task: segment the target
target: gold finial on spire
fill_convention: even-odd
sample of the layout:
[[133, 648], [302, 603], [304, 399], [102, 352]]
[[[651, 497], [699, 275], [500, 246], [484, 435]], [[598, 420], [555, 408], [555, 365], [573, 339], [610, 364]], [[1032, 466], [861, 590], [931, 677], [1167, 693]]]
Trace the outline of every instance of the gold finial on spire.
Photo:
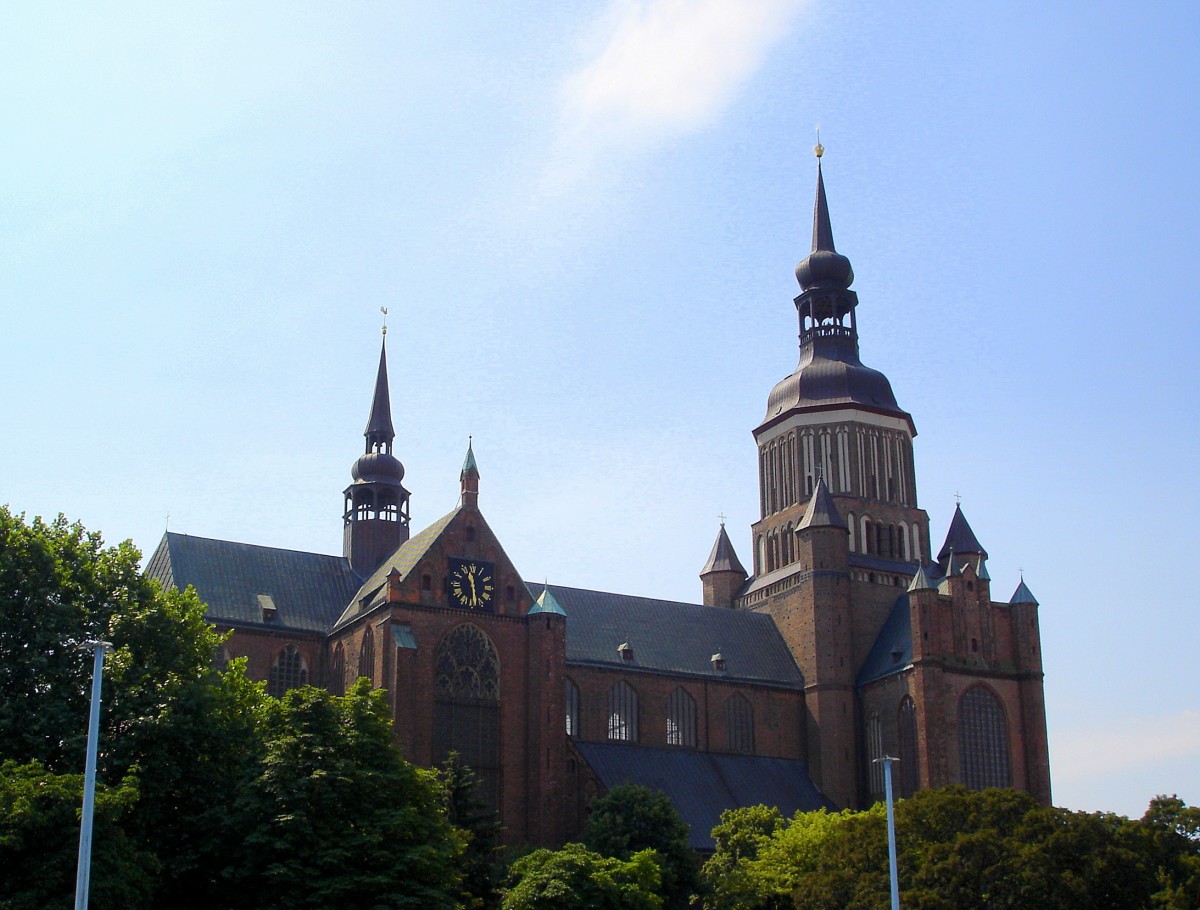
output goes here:
[[386, 336], [387, 332], [386, 318], [388, 314], [388, 308], [381, 306], [379, 311], [383, 314], [382, 335]]
[[818, 125], [816, 128], [816, 133], [817, 143], [814, 148], [814, 153], [817, 159], [821, 159], [823, 155], [824, 149], [820, 141], [820, 129]]

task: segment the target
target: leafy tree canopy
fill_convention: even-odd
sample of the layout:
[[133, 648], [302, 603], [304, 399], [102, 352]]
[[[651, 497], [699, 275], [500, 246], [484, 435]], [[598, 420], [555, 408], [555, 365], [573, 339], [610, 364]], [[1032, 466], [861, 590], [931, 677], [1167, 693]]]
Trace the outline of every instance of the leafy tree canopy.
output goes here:
[[511, 885], [502, 903], [503, 910], [657, 910], [664, 905], [658, 894], [661, 882], [654, 850], [637, 851], [625, 860], [600, 855], [579, 844], [567, 844], [559, 851], [537, 850], [515, 861], [510, 870]]
[[603, 855], [629, 860], [636, 852], [651, 849], [657, 854], [662, 880], [660, 893], [666, 910], [680, 910], [689, 906], [700, 885], [697, 857], [688, 844], [689, 829], [667, 796], [660, 791], [633, 784], [620, 784], [592, 802], [591, 811], [582, 839], [587, 847]]

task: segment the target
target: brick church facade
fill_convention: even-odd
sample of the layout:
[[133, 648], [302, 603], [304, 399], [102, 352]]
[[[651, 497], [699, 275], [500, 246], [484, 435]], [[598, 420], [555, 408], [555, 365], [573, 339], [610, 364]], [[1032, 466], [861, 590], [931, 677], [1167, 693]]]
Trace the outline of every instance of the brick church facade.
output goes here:
[[395, 454], [385, 347], [381, 354], [364, 446], [345, 492], [341, 557], [167, 533], [148, 562], [146, 572], [168, 586], [194, 585], [215, 625], [232, 631], [223, 658], [246, 656], [249, 673], [275, 694], [308, 682], [339, 692], [361, 675], [388, 692], [397, 743], [407, 759], [431, 767], [455, 750], [475, 769], [511, 843], [559, 844], [579, 834], [591, 798], [625, 780], [666, 791], [691, 826], [693, 846], [711, 847], [709, 831], [723, 809], [766, 802], [783, 810], [865, 806], [883, 797], [882, 756], [894, 755], [897, 793], [950, 784], [1020, 787], [1048, 805], [1051, 798], [1037, 602], [1022, 580], [1008, 603], [992, 600], [986, 553], [959, 508], [935, 557], [927, 517], [917, 504], [912, 417], [899, 407], [886, 376], [861, 364], [851, 263], [835, 249], [819, 161], [812, 252], [797, 266], [800, 355], [797, 369], [773, 388], [756, 436], [760, 475], [760, 518], [753, 526], [752, 572], [745, 571], [723, 526], [701, 573], [702, 605], [524, 582], [480, 510], [480, 471], [470, 446], [460, 473], [460, 502], [453, 511], [412, 535], [409, 491]]

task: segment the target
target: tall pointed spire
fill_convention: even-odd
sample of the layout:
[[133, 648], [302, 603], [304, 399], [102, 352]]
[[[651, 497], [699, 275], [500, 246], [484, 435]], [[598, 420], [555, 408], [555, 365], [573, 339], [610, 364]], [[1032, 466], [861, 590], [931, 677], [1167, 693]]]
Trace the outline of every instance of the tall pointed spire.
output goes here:
[[936, 558], [940, 562], [952, 553], [962, 554], [979, 555], [986, 559], [987, 553], [978, 540], [966, 519], [958, 503], [953, 517], [944, 543]]
[[814, 212], [812, 247], [813, 251], [824, 250], [836, 252], [833, 238], [826, 194], [820, 160], [818, 155], [818, 167], [817, 190]]
[[391, 414], [386, 355], [386, 329], [382, 344], [378, 369], [370, 415], [364, 434], [366, 438], [366, 452], [381, 451], [390, 453], [395, 434]]
[[480, 474], [473, 450], [473, 442], [472, 437], [468, 436], [468, 448], [460, 474], [460, 483], [461, 503], [463, 507], [474, 509], [478, 507], [479, 482]]
[[816, 148], [818, 167], [816, 197], [814, 205], [812, 248], [810, 254], [796, 266], [796, 278], [804, 292], [816, 288], [846, 291], [852, 284], [854, 277], [849, 259], [835, 250], [828, 204], [821, 165], [823, 147], [818, 144]]

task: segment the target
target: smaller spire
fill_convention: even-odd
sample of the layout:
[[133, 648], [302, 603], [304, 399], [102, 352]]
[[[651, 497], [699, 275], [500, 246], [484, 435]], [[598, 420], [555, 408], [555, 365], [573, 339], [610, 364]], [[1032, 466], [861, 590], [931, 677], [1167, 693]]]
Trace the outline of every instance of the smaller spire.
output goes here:
[[798, 525], [796, 530], [801, 530], [812, 527], [828, 527], [847, 528], [846, 523], [837, 510], [823, 476], [819, 476], [803, 517]]
[[985, 581], [990, 581], [990, 575], [986, 566], [986, 558], [982, 555], [980, 555], [977, 560], [975, 567], [976, 574], [979, 579]]
[[944, 543], [937, 557], [939, 563], [951, 551], [961, 554], [981, 555], [986, 560], [987, 553], [978, 540], [966, 519], [961, 509], [961, 505], [956, 503], [956, 508]]
[[1026, 584], [1022, 576], [1018, 586], [1010, 600], [1010, 604], [1027, 604], [1040, 605]]
[[702, 576], [717, 572], [737, 572], [742, 578], [746, 578], [746, 571], [738, 558], [722, 521], [716, 540], [705, 565], [700, 574]]
[[913, 592], [923, 590], [934, 590], [935, 586], [930, 579], [924, 565], [920, 565], [907, 590]]
[[565, 610], [561, 606], [550, 590], [547, 581], [544, 585], [543, 591], [536, 601], [533, 607], [528, 611], [528, 615], [541, 614], [553, 614], [566, 616]]
[[468, 448], [460, 474], [460, 480], [470, 477], [479, 478], [479, 472], [473, 450], [473, 439], [470, 435], [468, 438]]

